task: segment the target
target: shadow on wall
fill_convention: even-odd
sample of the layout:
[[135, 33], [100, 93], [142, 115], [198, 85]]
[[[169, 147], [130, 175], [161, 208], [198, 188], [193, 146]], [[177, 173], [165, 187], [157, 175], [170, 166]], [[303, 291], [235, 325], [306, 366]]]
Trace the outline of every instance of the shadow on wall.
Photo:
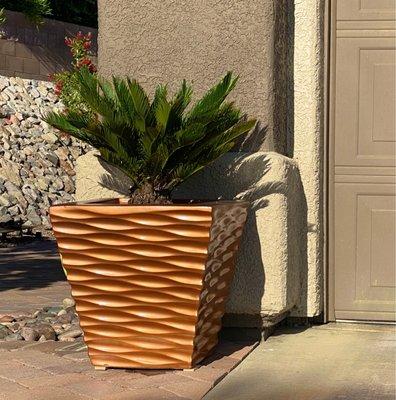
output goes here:
[[[251, 183], [249, 189], [242, 193], [236, 195], [237, 198], [242, 198], [252, 203], [250, 217], [256, 220], [249, 225], [249, 230], [257, 233], [257, 241], [259, 237], [257, 230], [257, 218], [264, 219], [262, 229], [267, 230], [277, 226], [271, 219], [277, 218], [281, 220], [285, 217], [284, 225], [280, 226], [284, 241], [283, 242], [284, 249], [274, 248], [270, 235], [265, 235], [265, 239], [261, 244], [264, 248], [261, 262], [263, 270], [277, 267], [268, 265], [269, 259], [277, 257], [272, 252], [273, 250], [284, 251], [283, 257], [276, 260], [286, 268], [286, 273], [279, 282], [285, 289], [283, 299], [279, 299], [280, 303], [271, 305], [271, 299], [277, 299], [276, 293], [265, 293], [265, 279], [263, 279], [264, 288], [263, 299], [260, 311], [263, 317], [272, 318], [272, 311], [283, 313], [295, 308], [304, 316], [306, 312], [308, 291], [307, 280], [308, 271], [307, 248], [307, 236], [309, 228], [307, 222], [307, 203], [300, 175], [294, 165], [293, 172], [285, 170], [285, 175], [272, 176], [283, 170], [278, 163], [271, 163], [270, 158], [276, 156], [266, 155], [262, 160], [264, 164], [263, 175], [257, 182]], [[245, 170], [249, 168], [257, 168], [248, 159], [235, 161], [244, 165]], [[245, 245], [247, 250], [257, 254], [252, 244], [253, 239], [249, 237]], [[284, 272], [270, 270], [272, 282], [268, 282], [269, 287], [274, 285], [274, 275]], [[268, 215], [261, 216], [263, 208], [267, 208]], [[273, 232], [275, 241], [278, 232], [275, 228]], [[282, 291], [282, 287], [272, 287], [271, 289]], [[270, 170], [276, 167], [277, 171]], [[259, 236], [263, 236], [262, 231]]]
[[205, 200], [238, 198], [250, 201], [251, 206], [238, 255], [236, 270], [227, 309], [229, 313], [236, 314], [261, 315], [270, 319], [286, 312], [297, 306], [303, 308], [307, 297], [307, 217], [307, 207], [301, 181], [296, 164], [288, 158], [275, 153], [265, 153], [259, 152], [251, 155], [244, 153], [229, 153], [213, 163], [201, 173], [185, 183], [173, 193], [175, 198], [199, 198]]
[[[245, 199], [252, 201], [254, 196], [240, 196], [240, 194], [249, 188], [255, 187], [257, 181], [267, 173], [270, 167], [269, 161], [264, 159], [260, 166], [260, 172], [257, 171], [257, 166], [251, 169], [248, 162], [244, 161], [246, 157], [243, 153], [228, 153], [208, 167], [201, 173], [187, 181], [173, 193], [173, 198], [198, 198], [204, 200], [222, 199], [227, 200], [237, 198]], [[262, 208], [268, 206], [268, 199], [261, 198], [254, 201], [249, 211], [237, 258], [237, 264], [231, 289], [231, 293], [238, 293], [239, 308], [245, 310], [246, 314], [256, 315], [260, 314], [265, 284], [265, 277], [260, 238], [258, 230], [256, 213]], [[240, 266], [249, 266], [248, 270]], [[237, 313], [237, 309], [231, 311]]]
[[236, 144], [234, 147], [234, 151], [248, 152], [252, 152], [259, 151], [262, 149], [267, 136], [268, 130], [268, 126], [263, 126], [262, 122], [258, 121], [254, 129], [248, 134], [237, 139]]
[[273, 113], [274, 133], [274, 146], [276, 151], [289, 157], [293, 158], [294, 138], [294, 35], [294, 31], [295, 19], [294, 14], [295, 10], [294, 1], [284, 0], [279, 0], [274, 3], [274, 12], [275, 16], [274, 27], [274, 105]]

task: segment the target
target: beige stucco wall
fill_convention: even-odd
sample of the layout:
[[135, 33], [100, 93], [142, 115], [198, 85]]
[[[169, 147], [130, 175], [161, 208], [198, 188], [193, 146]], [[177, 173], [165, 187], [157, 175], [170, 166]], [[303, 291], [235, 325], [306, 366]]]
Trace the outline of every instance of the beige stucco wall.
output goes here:
[[[243, 110], [259, 119], [260, 123], [259, 130], [245, 146], [243, 150], [253, 151], [265, 148], [280, 151], [284, 146], [284, 132], [274, 131], [278, 125], [277, 120], [286, 121], [280, 117], [280, 108], [275, 105], [277, 85], [274, 78], [279, 77], [284, 69], [274, 66], [274, 52], [280, 53], [281, 45], [274, 48], [276, 39], [280, 34], [275, 28], [275, 21], [283, 17], [276, 9], [284, 0], [240, 0], [230, 2], [226, 0], [180, 1], [167, 0], [157, 1], [134, 0], [133, 4], [128, 0], [99, 0], [99, 64], [100, 72], [108, 76], [112, 74], [135, 76], [147, 89], [152, 90], [159, 83], [169, 83], [173, 88], [184, 78], [192, 82], [197, 96], [201, 94], [229, 70], [240, 75], [240, 80], [233, 96]], [[264, 129], [268, 138], [263, 145]], [[283, 97], [278, 96], [279, 103]]]
[[[151, 91], [158, 82], [169, 82], [171, 87], [184, 78], [193, 81], [197, 96], [211, 85], [228, 69], [240, 74], [241, 80], [233, 97], [242, 108], [260, 121], [259, 128], [241, 150], [253, 152], [263, 149], [275, 150], [293, 158], [299, 167], [307, 205], [306, 232], [299, 231], [299, 237], [290, 237], [291, 232], [282, 232], [284, 242], [299, 241], [303, 243], [308, 240], [305, 255], [309, 261], [300, 272], [303, 278], [299, 307], [293, 311], [294, 315], [315, 316], [321, 313], [323, 306], [323, 143], [322, 76], [323, 66], [322, 41], [324, 0], [291, 1], [287, 0], [239, 0], [231, 2], [224, 0], [207, 0], [192, 2], [166, 0], [158, 2], [135, 1], [132, 7], [127, 0], [99, 0], [99, 69], [102, 74], [132, 75], [137, 78]], [[239, 302], [243, 303], [253, 293], [240, 291]], [[215, 182], [221, 190], [227, 192], [227, 184], [220, 180]], [[267, 256], [280, 265], [277, 252]], [[267, 141], [263, 145], [263, 129], [267, 127]], [[271, 225], [267, 228], [275, 233], [275, 227]]]
[[293, 155], [299, 166], [308, 206], [308, 270], [307, 279], [308, 297], [306, 306], [299, 310], [299, 314], [311, 316], [319, 315], [323, 308], [323, 265], [324, 251], [323, 246], [324, 224], [323, 217], [324, 209], [323, 204], [324, 198], [323, 194], [325, 161], [324, 156], [324, 144], [325, 140], [323, 128], [324, 109], [323, 104], [323, 36], [324, 12], [325, 0], [305, 0], [303, 1], [295, 1], [294, 56], [294, 139]]

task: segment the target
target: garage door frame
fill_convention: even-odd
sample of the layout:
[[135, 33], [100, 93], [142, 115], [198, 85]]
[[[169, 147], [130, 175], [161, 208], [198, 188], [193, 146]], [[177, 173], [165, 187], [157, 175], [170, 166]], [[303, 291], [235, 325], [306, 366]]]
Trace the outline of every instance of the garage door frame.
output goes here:
[[325, 306], [324, 311], [324, 322], [335, 321], [335, 251], [334, 247], [335, 243], [335, 228], [334, 224], [335, 218], [335, 201], [334, 196], [335, 188], [334, 184], [335, 134], [334, 130], [335, 126], [335, 88], [336, 42], [336, 0], [325, 0], [326, 13], [325, 18], [324, 44], [325, 54], [324, 98], [325, 132], [326, 137], [324, 153], [326, 169], [325, 174], [326, 177], [324, 187], [325, 197], [324, 212], [325, 229], [324, 252], [325, 256], [324, 263], [324, 302]]
[[324, 130], [326, 137], [324, 149], [324, 153], [326, 160], [325, 164], [327, 167], [325, 174], [326, 178], [324, 188], [325, 194], [324, 219], [325, 229], [324, 252], [325, 256], [324, 265], [325, 270], [324, 277], [324, 316], [325, 322], [335, 321], [335, 277], [334, 254], [334, 171], [334, 135], [333, 135], [335, 111], [334, 103], [335, 85], [335, 77], [333, 73], [335, 69], [336, 54], [335, 49], [336, 39], [336, 1], [332, 0], [326, 0], [325, 25], [324, 39], [325, 57], [324, 95], [325, 119]]

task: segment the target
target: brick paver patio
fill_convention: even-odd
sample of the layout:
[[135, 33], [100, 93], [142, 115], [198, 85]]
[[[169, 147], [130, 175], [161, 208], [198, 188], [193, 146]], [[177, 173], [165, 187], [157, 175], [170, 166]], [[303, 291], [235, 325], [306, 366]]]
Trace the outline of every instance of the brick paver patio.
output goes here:
[[[54, 342], [0, 341], [0, 400], [41, 400], [45, 399], [52, 400], [104, 399], [109, 400], [165, 400], [200, 399], [247, 356], [258, 343], [254, 340], [226, 340], [222, 339], [215, 352], [194, 371], [171, 371], [157, 370], [153, 371], [110, 369], [103, 371], [95, 371], [89, 361], [85, 345], [82, 341], [71, 342]], [[0, 315], [19, 315], [34, 311], [44, 306], [55, 306], [60, 304], [62, 299], [70, 295], [70, 290], [62, 272], [54, 241], [39, 241], [30, 244], [8, 249], [0, 248]]]

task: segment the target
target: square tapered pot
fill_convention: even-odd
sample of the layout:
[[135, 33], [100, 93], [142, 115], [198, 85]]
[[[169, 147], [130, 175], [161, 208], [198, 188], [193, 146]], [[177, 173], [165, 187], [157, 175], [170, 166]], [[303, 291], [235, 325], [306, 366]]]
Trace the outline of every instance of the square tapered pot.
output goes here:
[[234, 260], [246, 218], [248, 203], [240, 201], [221, 201], [209, 203], [160, 205], [129, 205], [124, 199], [56, 205], [50, 208], [51, 221], [61, 257], [63, 267], [69, 280], [92, 365], [99, 367], [170, 369], [192, 368], [210, 353], [216, 345], [234, 268]]

